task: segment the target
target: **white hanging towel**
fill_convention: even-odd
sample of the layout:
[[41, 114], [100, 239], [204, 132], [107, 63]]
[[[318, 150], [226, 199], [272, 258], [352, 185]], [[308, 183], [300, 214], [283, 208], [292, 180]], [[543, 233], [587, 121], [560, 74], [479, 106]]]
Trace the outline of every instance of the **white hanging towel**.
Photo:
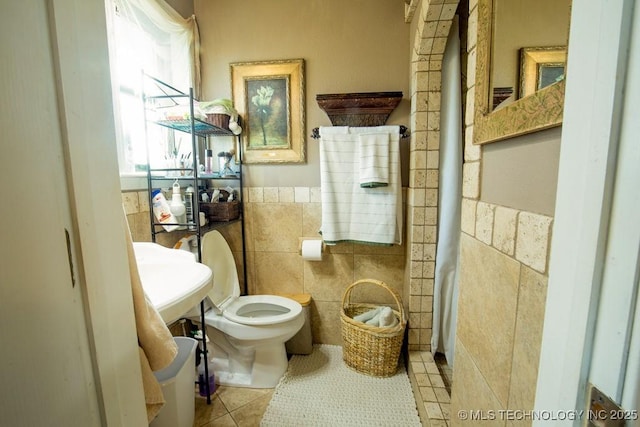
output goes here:
[[[321, 232], [326, 243], [331, 244], [347, 241], [389, 245], [402, 243], [402, 201], [399, 144], [399, 126], [381, 126], [377, 127], [342, 128], [320, 127], [320, 156], [322, 219]], [[389, 141], [389, 186], [373, 188], [361, 188], [359, 181], [359, 134], [387, 133]]]
[[389, 138], [389, 134], [385, 132], [383, 133], [359, 134], [359, 183], [361, 187], [373, 188], [377, 187], [388, 186], [389, 178], [389, 153], [390, 149]]

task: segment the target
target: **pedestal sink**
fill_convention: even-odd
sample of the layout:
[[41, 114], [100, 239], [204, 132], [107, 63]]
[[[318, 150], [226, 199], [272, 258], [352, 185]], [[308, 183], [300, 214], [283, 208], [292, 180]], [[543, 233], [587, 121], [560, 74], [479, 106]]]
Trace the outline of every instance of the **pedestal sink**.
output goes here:
[[212, 287], [212, 272], [210, 268], [196, 261], [195, 257], [192, 253], [182, 250], [166, 248], [158, 244], [145, 242], [134, 242], [133, 245], [140, 276], [143, 288], [148, 297], [166, 324], [174, 322], [187, 312], [199, 304]]

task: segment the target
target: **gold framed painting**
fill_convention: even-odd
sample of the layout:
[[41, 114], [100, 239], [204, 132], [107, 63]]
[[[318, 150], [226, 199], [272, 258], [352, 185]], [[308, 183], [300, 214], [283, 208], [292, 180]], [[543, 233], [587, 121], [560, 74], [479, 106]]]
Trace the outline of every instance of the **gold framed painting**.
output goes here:
[[230, 63], [231, 72], [232, 94], [235, 108], [243, 119], [243, 131], [241, 140], [243, 145], [243, 163], [305, 163], [305, 130], [304, 59], [299, 59], [286, 60]]
[[554, 46], [552, 47], [532, 47], [520, 49], [520, 90], [519, 97], [522, 98], [560, 81], [564, 79], [565, 73], [567, 50], [566, 46]]

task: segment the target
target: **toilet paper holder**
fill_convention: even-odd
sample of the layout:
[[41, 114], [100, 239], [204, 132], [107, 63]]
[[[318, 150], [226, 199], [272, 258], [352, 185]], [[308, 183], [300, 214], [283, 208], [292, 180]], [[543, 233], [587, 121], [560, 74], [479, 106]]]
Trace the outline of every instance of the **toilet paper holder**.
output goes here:
[[321, 253], [322, 252], [324, 254], [326, 250], [326, 245], [322, 238], [317, 238], [313, 237], [311, 238], [307, 238], [299, 237], [298, 242], [298, 249], [297, 251], [300, 256], [302, 256], [302, 249], [303, 241], [322, 241]]

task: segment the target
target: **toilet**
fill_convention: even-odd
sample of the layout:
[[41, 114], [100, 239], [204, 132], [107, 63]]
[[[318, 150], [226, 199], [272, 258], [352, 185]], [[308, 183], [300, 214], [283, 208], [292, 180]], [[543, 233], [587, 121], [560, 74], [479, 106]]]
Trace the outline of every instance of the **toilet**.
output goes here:
[[[210, 267], [213, 273], [213, 287], [205, 299], [205, 315], [206, 333], [208, 338], [207, 349], [211, 356], [210, 361], [218, 384], [239, 387], [262, 388], [274, 388], [286, 370], [288, 365], [285, 342], [294, 336], [302, 327], [305, 321], [302, 305], [291, 299], [273, 295], [258, 295], [240, 296], [239, 280], [233, 255], [224, 237], [218, 231], [214, 230], [204, 235], [201, 242], [202, 263]], [[197, 323], [201, 322], [200, 309], [198, 305], [188, 313], [187, 317]]]

